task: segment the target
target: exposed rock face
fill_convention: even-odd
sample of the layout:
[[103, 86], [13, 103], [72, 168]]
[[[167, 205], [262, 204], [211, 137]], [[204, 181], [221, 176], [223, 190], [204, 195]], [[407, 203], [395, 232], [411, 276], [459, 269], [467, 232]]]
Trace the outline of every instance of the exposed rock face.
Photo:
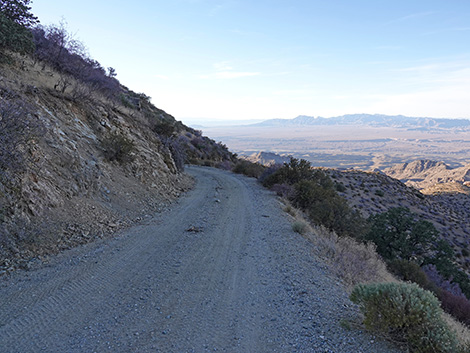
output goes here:
[[[9, 173], [0, 173], [0, 271], [10, 268], [12, 263], [36, 256], [55, 252], [61, 249], [78, 244], [114, 231], [164, 207], [169, 201], [191, 186], [191, 179], [178, 171], [169, 150], [163, 146], [160, 137], [152, 130], [146, 115], [159, 113], [165, 121], [175, 121], [173, 117], [149, 105], [146, 109], [133, 109], [98, 95], [87, 101], [75, 101], [54, 90], [51, 83], [55, 73], [51, 70], [44, 71], [28, 62], [26, 70], [0, 67], [0, 100], [4, 122], [10, 112], [3, 108], [9, 105], [22, 110], [16, 118], [27, 122], [28, 129], [19, 132], [24, 137], [14, 149], [21, 160], [21, 166]], [[120, 138], [115, 148], [121, 148], [119, 141], [132, 147], [127, 150], [125, 159], [115, 160], [106, 156], [106, 142], [112, 135]], [[0, 153], [2, 159], [8, 158]]]
[[470, 179], [470, 165], [458, 168], [450, 168], [449, 166], [442, 162], [427, 160], [419, 160], [409, 163], [399, 164], [390, 168], [383, 169], [383, 172], [387, 175], [403, 182], [407, 185], [415, 187], [419, 189], [425, 189], [430, 188], [437, 184], [456, 183], [464, 186]]

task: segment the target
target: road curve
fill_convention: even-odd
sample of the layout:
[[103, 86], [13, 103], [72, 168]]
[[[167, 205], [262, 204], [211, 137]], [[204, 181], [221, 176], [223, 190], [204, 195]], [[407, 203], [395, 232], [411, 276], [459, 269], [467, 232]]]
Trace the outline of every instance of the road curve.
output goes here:
[[196, 187], [169, 209], [113, 238], [68, 251], [54, 258], [50, 263], [32, 271], [16, 273], [0, 281], [0, 352], [292, 352], [397, 352], [391, 346], [363, 332], [343, 329], [340, 321], [357, 316], [357, 308], [352, 306], [340, 284], [330, 276], [326, 267], [314, 257], [312, 245], [293, 231], [275, 196], [258, 185], [255, 180], [211, 168], [191, 167], [187, 171], [197, 179]]

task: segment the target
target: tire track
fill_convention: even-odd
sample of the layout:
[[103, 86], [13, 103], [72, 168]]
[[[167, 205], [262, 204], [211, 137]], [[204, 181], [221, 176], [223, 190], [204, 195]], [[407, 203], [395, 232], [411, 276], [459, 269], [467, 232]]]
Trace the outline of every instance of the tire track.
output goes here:
[[[36, 271], [17, 273], [0, 284], [0, 351], [5, 353], [52, 352], [298, 352], [390, 352], [394, 350], [362, 333], [347, 332], [338, 324], [345, 312], [350, 304], [345, 293], [312, 256], [311, 244], [295, 234], [273, 195], [256, 184], [254, 180], [217, 170], [193, 167], [188, 170], [198, 179], [197, 187], [170, 209], [149, 221], [124, 232], [116, 238], [78, 248], [59, 256], [51, 264]], [[188, 232], [191, 226], [201, 232]]]

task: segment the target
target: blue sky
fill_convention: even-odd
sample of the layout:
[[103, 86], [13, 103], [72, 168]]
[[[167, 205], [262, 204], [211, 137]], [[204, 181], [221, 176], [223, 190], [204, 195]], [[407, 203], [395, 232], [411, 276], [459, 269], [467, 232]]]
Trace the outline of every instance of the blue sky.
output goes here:
[[301, 115], [330, 117], [349, 113], [392, 114], [435, 117], [470, 118], [470, 0], [347, 1], [213, 0], [91, 1], [36, 0], [32, 2], [33, 11], [45, 25], [66, 20], [70, 31], [87, 46], [91, 56], [106, 67], [115, 67], [120, 82], [136, 91], [148, 94], [156, 106], [184, 121], [199, 118], [224, 120], [291, 118]]

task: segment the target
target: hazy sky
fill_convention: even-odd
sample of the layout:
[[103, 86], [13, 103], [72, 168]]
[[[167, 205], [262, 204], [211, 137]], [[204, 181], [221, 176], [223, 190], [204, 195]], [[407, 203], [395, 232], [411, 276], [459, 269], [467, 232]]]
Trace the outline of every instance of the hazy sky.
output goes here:
[[53, 0], [34, 0], [32, 10], [45, 25], [66, 19], [69, 28], [88, 48], [91, 56], [106, 67], [114, 67], [121, 83], [136, 91], [148, 94], [156, 106], [184, 121], [188, 118], [241, 119], [295, 118], [298, 114], [327, 117], [349, 113], [373, 113], [439, 117], [470, 117], [470, 0], [365, 0], [361, 1], [309, 0], [137, 0], [129, 1], [87, 0], [75, 1]]

